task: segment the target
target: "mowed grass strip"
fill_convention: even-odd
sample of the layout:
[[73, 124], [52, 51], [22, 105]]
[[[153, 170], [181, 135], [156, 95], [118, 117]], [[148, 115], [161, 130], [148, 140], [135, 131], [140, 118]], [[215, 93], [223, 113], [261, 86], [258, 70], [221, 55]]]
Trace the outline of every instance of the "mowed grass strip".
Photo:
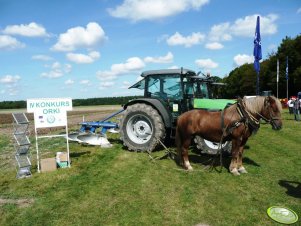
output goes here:
[[[19, 180], [15, 179], [16, 171], [1, 169], [6, 166], [1, 164], [0, 179], [0, 199], [26, 199], [34, 200], [27, 208], [21, 208], [15, 204], [8, 204], [0, 205], [0, 225], [194, 225], [198, 224], [217, 225], [278, 225], [266, 215], [267, 208], [273, 205], [282, 205], [291, 208], [301, 216], [301, 195], [298, 191], [301, 187], [301, 154], [300, 150], [301, 124], [291, 120], [293, 116], [284, 111], [284, 128], [280, 131], [273, 131], [270, 125], [262, 124], [259, 132], [248, 141], [244, 157], [245, 166], [249, 173], [238, 177], [231, 176], [227, 169], [230, 159], [225, 157], [222, 172], [218, 172], [219, 167], [210, 171], [203, 168], [211, 164], [207, 156], [202, 156], [194, 152], [190, 152], [190, 158], [194, 171], [189, 173], [178, 167], [174, 161], [168, 158], [152, 161], [146, 153], [128, 152], [118, 140], [118, 135], [112, 135], [111, 142], [115, 145], [111, 148], [105, 149], [97, 147], [80, 145], [76, 143], [70, 143], [72, 167], [67, 169], [59, 169], [53, 172], [39, 174], [35, 172], [31, 178]], [[165, 154], [163, 150], [152, 154], [154, 156], [161, 156]], [[2, 148], [9, 138], [5, 138], [5, 142], [0, 142]]]

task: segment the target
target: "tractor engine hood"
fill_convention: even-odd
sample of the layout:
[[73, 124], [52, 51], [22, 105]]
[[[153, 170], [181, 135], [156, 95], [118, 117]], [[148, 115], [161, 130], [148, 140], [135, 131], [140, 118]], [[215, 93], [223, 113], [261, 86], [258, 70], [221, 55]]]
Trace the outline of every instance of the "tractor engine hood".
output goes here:
[[215, 110], [220, 110], [224, 109], [227, 106], [234, 104], [236, 101], [237, 100], [223, 99], [200, 99], [196, 98], [193, 100], [194, 108], [197, 109]]

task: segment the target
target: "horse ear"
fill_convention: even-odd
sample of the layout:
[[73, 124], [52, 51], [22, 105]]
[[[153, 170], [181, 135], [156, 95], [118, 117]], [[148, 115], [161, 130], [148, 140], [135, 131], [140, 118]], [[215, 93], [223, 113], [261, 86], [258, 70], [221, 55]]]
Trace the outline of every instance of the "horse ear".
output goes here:
[[270, 96], [266, 96], [268, 97], [265, 97], [264, 104], [265, 106], [269, 105], [271, 97], [270, 99]]

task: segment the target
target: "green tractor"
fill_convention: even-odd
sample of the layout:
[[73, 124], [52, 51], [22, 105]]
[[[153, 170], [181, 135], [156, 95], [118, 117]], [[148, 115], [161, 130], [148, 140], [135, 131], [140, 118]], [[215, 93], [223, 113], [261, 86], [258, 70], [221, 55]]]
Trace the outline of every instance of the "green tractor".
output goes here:
[[[133, 100], [124, 105], [124, 113], [120, 122], [120, 138], [129, 150], [138, 151], [153, 151], [160, 145], [160, 141], [171, 140], [175, 138], [175, 131], [177, 123], [177, 118], [184, 112], [194, 109], [205, 109], [211, 111], [219, 111], [223, 109], [229, 104], [233, 104], [234, 100], [218, 99], [214, 99], [214, 91], [217, 85], [222, 85], [215, 83], [209, 76], [200, 76], [190, 69], [170, 69], [145, 71], [140, 75], [144, 78], [130, 87], [144, 90], [144, 97]], [[213, 154], [217, 154], [219, 150], [219, 144], [211, 142], [196, 135], [194, 139], [197, 148], [201, 150], [201, 153]], [[231, 152], [231, 142], [226, 142], [222, 144], [224, 152]]]

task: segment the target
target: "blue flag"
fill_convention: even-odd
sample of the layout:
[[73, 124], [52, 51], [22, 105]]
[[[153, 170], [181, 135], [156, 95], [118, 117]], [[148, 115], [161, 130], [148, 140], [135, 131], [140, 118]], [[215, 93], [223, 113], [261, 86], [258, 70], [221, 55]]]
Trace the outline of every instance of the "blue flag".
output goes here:
[[260, 18], [258, 15], [257, 20], [255, 33], [254, 42], [254, 49], [253, 53], [254, 57], [254, 67], [257, 73], [259, 73], [260, 69], [260, 64], [259, 62], [262, 58], [261, 40], [260, 31]]
[[286, 62], [286, 80], [290, 79], [289, 78], [288, 71], [288, 57], [287, 55]]

